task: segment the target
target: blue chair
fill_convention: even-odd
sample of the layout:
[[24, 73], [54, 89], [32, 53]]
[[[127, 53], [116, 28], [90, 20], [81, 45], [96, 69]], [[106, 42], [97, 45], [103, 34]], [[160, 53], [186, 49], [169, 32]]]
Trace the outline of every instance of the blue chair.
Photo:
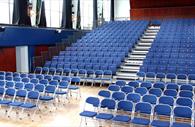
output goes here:
[[1, 75], [5, 76], [6, 72], [4, 71], [0, 71], [0, 75]]
[[118, 80], [117, 82], [116, 80], [116, 85], [117, 85], [121, 87], [125, 86], [126, 84], [126, 82], [122, 80]]
[[70, 94], [72, 97], [72, 91], [76, 91], [77, 95], [77, 97], [80, 96], [81, 97], [80, 87], [75, 85], [78, 85], [76, 84], [80, 85], [80, 78], [78, 77], [73, 77], [71, 80], [71, 85], [69, 85], [68, 89], [70, 90]]
[[104, 70], [104, 72], [102, 80], [102, 85], [104, 85], [106, 83], [111, 84], [112, 82], [112, 71], [108, 70]]
[[166, 76], [166, 80], [164, 81], [169, 82], [168, 80], [170, 80], [170, 82], [176, 82], [177, 77], [176, 74], [172, 73], [167, 73]]
[[62, 82], [63, 81], [71, 82], [71, 77], [63, 76], [62, 78]]
[[32, 78], [30, 81], [30, 83], [36, 84], [35, 85], [39, 83], [39, 80], [37, 78]]
[[189, 84], [184, 84], [180, 86], [180, 90], [181, 90], [194, 91], [193, 86]]
[[102, 110], [99, 110], [99, 112], [96, 116], [96, 119], [105, 120], [110, 120], [115, 116], [113, 114], [108, 112], [110, 109], [111, 111], [115, 109], [116, 105], [116, 102], [114, 100], [110, 99], [103, 99], [100, 104], [100, 109], [102, 108], [106, 108], [108, 109], [104, 112], [102, 112]]
[[0, 87], [5, 87], [6, 81], [2, 80], [0, 80]]
[[64, 68], [63, 73], [64, 76], [70, 76], [71, 70], [70, 68]]
[[125, 99], [125, 93], [123, 92], [115, 91], [117, 92], [113, 92], [112, 95], [112, 99], [114, 99], [116, 101], [120, 101]]
[[[146, 102], [140, 102], [136, 104], [135, 107], [135, 113], [136, 113], [134, 117], [131, 121], [132, 124], [139, 125], [148, 126], [150, 123], [150, 119], [152, 118], [150, 118], [152, 110], [152, 108], [151, 104], [150, 104]], [[144, 118], [140, 116], [144, 115], [142, 114], [146, 114], [143, 116], [145, 116]], [[146, 117], [147, 115], [147, 119]]]
[[131, 86], [135, 88], [139, 87], [139, 82], [135, 81], [132, 81], [127, 84], [127, 85]]
[[154, 96], [160, 97], [162, 94], [162, 90], [158, 88], [152, 88], [149, 90], [149, 94], [156, 95]]
[[128, 100], [134, 102], [132, 103], [136, 103], [140, 102], [141, 98], [140, 94], [136, 93], [129, 93], [126, 98]]
[[126, 113], [126, 115], [123, 113], [124, 114], [118, 113], [116, 114], [112, 120], [116, 122], [128, 123], [131, 119], [131, 116], [127, 115], [128, 114], [130, 114], [133, 110], [133, 103], [131, 101], [127, 101], [123, 100], [121, 101], [119, 101], [117, 105], [117, 111], [122, 111]]
[[25, 90], [30, 91], [34, 90], [35, 85], [32, 83], [26, 83], [24, 86], [24, 88]]
[[94, 84], [95, 73], [94, 70], [87, 70], [87, 73], [86, 82], [91, 82], [91, 86], [95, 85]]
[[146, 77], [146, 76], [145, 72], [138, 71], [140, 72], [137, 73], [138, 79], [139, 80], [144, 81]]
[[111, 94], [111, 92], [106, 90], [101, 90], [98, 92], [98, 96], [105, 98], [110, 98]]
[[37, 74], [36, 76], [37, 80], [38, 78], [39, 80], [44, 79], [44, 75], [40, 74]]
[[[46, 102], [50, 101], [54, 99], [54, 97], [50, 95], [46, 95], [45, 92], [45, 85], [39, 84], [38, 83], [35, 87], [35, 90], [38, 91], [40, 92], [38, 93], [42, 93], [42, 94], [39, 99], [40, 100], [44, 102]], [[54, 85], [54, 87], [55, 87], [55, 86]]]
[[24, 89], [24, 83], [22, 82], [16, 82], [14, 88], [17, 89]]
[[153, 105], [155, 105], [157, 102], [157, 97], [154, 95], [144, 95], [142, 98], [143, 103], [144, 102], [147, 102]]
[[22, 78], [27, 78], [28, 76], [29, 75], [25, 73], [21, 73], [20, 76]]
[[152, 87], [152, 83], [148, 82], [142, 82], [140, 86], [141, 87], [145, 87], [146, 89], [150, 89]]
[[195, 74], [189, 74], [188, 77], [188, 82], [192, 84], [194, 84], [195, 82], [194, 83], [195, 79]]
[[39, 83], [44, 85], [47, 86], [49, 82], [48, 81], [47, 79], [43, 79], [39, 81]]
[[176, 99], [176, 104], [180, 106], [187, 106], [191, 108], [192, 108], [193, 104], [193, 103], [192, 99], [183, 97], [180, 97]]
[[[95, 108], [97, 108], [99, 106], [100, 100], [96, 97], [88, 97], [85, 102], [83, 111], [80, 113], [81, 119], [81, 123], [79, 124], [82, 124], [82, 117], [92, 118], [96, 116], [97, 114], [97, 113], [95, 110], [94, 112]], [[86, 109], [86, 105], [92, 105], [93, 106], [94, 110], [91, 110]], [[85, 123], [86, 124], [87, 124], [86, 120]]]
[[4, 75], [0, 75], [0, 80], [5, 80], [5, 76]]
[[165, 79], [166, 76], [165, 73], [161, 73], [159, 71], [156, 75], [156, 82], [159, 78], [159, 81], [163, 81], [161, 80]]
[[56, 68], [52, 67], [50, 67], [49, 70], [48, 74], [51, 75], [55, 75], [56, 71]]
[[[173, 119], [174, 121], [172, 125], [170, 126], [173, 127], [192, 127], [193, 123], [192, 122], [192, 111], [189, 107], [185, 107], [180, 106], [176, 107], [175, 106], [173, 113]], [[179, 121], [183, 120], [185, 119], [189, 119], [189, 123], [187, 122], [181, 122]]]
[[30, 81], [31, 80], [27, 77], [24, 77], [24, 79], [23, 77], [21, 81], [25, 83], [29, 83]]
[[159, 99], [159, 104], [165, 104], [170, 106], [174, 106], [174, 98], [170, 96], [161, 96]]
[[13, 81], [13, 77], [11, 76], [7, 76], [6, 75], [5, 80], [9, 81]]
[[50, 81], [54, 78], [53, 77], [52, 75], [44, 75], [44, 79], [48, 79], [46, 80]]
[[53, 80], [60, 81], [61, 81], [61, 76], [57, 75], [54, 75], [53, 78]]
[[96, 70], [95, 73], [94, 82], [96, 83], [100, 83], [100, 86], [102, 86], [102, 80], [104, 72], [101, 70]]
[[145, 80], [148, 81], [154, 81], [155, 83], [156, 79], [156, 74], [153, 72], [146, 72]]
[[181, 97], [185, 97], [188, 98], [193, 99], [194, 94], [193, 93], [192, 91], [185, 90], [181, 90], [179, 93], [180, 98]]
[[121, 91], [127, 94], [133, 92], [134, 91], [134, 87], [128, 86], [127, 85], [122, 87], [121, 86]]
[[85, 84], [87, 75], [87, 71], [84, 69], [80, 69], [78, 73], [78, 77], [80, 77], [83, 83], [84, 86]]
[[170, 89], [178, 91], [179, 90], [179, 86], [177, 84], [173, 83], [168, 83], [166, 87], [166, 89]]
[[15, 77], [14, 76], [13, 81], [17, 82], [21, 82], [21, 78], [19, 77]]
[[178, 74], [177, 77], [177, 83], [188, 83], [188, 76], [185, 74]]
[[[158, 127], [169, 127], [171, 122], [171, 114], [172, 110], [170, 106], [162, 104], [159, 104], [154, 107], [154, 112], [155, 116], [151, 123], [151, 126]], [[160, 119], [160, 116], [163, 116], [167, 118], [168, 119], [170, 120], [168, 120]]]
[[164, 91], [164, 95], [174, 97], [172, 98], [176, 98], [178, 93], [176, 92], [178, 91], [171, 89], [166, 90]]
[[15, 84], [13, 81], [7, 81], [5, 85], [6, 88], [14, 88]]
[[154, 88], [158, 88], [162, 90], [163, 92], [165, 88], [165, 83], [161, 82], [156, 82], [158, 83], [154, 83], [153, 86]]
[[139, 87], [135, 89], [135, 93], [138, 93], [142, 96], [146, 94], [147, 94], [148, 90], [144, 87]]
[[28, 74], [28, 78], [32, 79], [37, 77], [36, 76], [35, 74], [34, 74]]
[[63, 75], [63, 68], [57, 68], [56, 71], [55, 75]]
[[110, 85], [108, 88], [108, 90], [113, 91], [111, 92], [120, 91], [120, 87], [116, 85]]

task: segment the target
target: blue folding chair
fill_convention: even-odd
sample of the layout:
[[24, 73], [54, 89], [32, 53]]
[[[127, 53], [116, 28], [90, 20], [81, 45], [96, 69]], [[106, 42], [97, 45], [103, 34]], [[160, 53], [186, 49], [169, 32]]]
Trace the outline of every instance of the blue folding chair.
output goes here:
[[147, 94], [148, 90], [144, 87], [139, 87], [135, 89], [135, 93], [138, 93], [142, 96], [146, 94]]
[[108, 85], [108, 90], [110, 90], [112, 92], [116, 91], [120, 91], [120, 87], [117, 85], [110, 85], [109, 87]]
[[125, 93], [123, 92], [115, 91], [117, 92], [113, 92], [112, 95], [112, 99], [114, 99], [116, 101], [120, 101], [125, 99]]
[[127, 85], [131, 86], [135, 88], [139, 87], [139, 82], [135, 81], [132, 81], [127, 84]]
[[[117, 105], [117, 111], [118, 111], [120, 111], [118, 112], [116, 112], [116, 113], [112, 120], [112, 121], [117, 122], [129, 124], [129, 123], [131, 119], [131, 115], [129, 115], [133, 110], [133, 103], [131, 101], [127, 101], [123, 100], [121, 101], [119, 101]], [[121, 111], [125, 112], [125, 114], [123, 113], [119, 113]]]
[[176, 99], [176, 104], [179, 106], [187, 106], [191, 108], [193, 108], [192, 105], [193, 107], [193, 103], [192, 99], [183, 97], [180, 97]]
[[111, 92], [107, 90], [101, 90], [98, 92], [98, 96], [105, 98], [110, 98], [111, 94]]
[[[180, 106], [178, 106], [174, 108], [173, 115], [173, 122], [171, 126], [172, 127], [191, 127], [193, 126], [192, 119], [192, 109], [188, 108], [190, 107]], [[184, 122], [181, 122], [182, 121]]]
[[[151, 120], [152, 107], [150, 103], [144, 102], [140, 102], [136, 104], [135, 107], [135, 113], [134, 117], [131, 121], [132, 124], [139, 125], [148, 126], [150, 124]], [[144, 113], [144, 117], [142, 116]]]
[[125, 86], [126, 84], [126, 82], [122, 80], [118, 80], [117, 82], [116, 80], [116, 85], [117, 85], [121, 87]]
[[134, 87], [128, 86], [127, 85], [122, 87], [121, 86], [121, 91], [127, 94], [133, 92], [134, 91]]
[[174, 97], [172, 98], [176, 98], [178, 93], [177, 92], [177, 91], [172, 89], [168, 89], [164, 91], [164, 95]]
[[[172, 108], [168, 105], [163, 104], [159, 104], [155, 106], [154, 109], [154, 118], [151, 123], [151, 126], [158, 127], [169, 127], [171, 123], [171, 116]], [[165, 118], [160, 118], [163, 117]]]
[[140, 102], [141, 98], [140, 94], [136, 93], [129, 93], [126, 97], [126, 99], [133, 102], [133, 103], [137, 103]]
[[155, 105], [157, 102], [157, 97], [154, 95], [144, 95], [142, 98], [143, 103], [144, 102], [147, 102], [153, 105]]
[[154, 96], [160, 97], [162, 94], [162, 90], [158, 88], [152, 88], [149, 90], [149, 94], [156, 95]]
[[[97, 109], [99, 105], [100, 101], [97, 97], [88, 97], [85, 102], [83, 110], [80, 114], [81, 118], [80, 126], [82, 123], [82, 117], [93, 118], [97, 115], [97, 111], [94, 110], [98, 110]], [[87, 105], [91, 105], [93, 108], [93, 110], [91, 110], [87, 109]], [[85, 120], [85, 124], [87, 124], [86, 119]]]
[[153, 85], [154, 88], [158, 88], [162, 90], [163, 92], [165, 88], [165, 83], [161, 82], [157, 82], [153, 84]]
[[161, 96], [159, 99], [159, 104], [165, 104], [170, 106], [174, 106], [175, 101], [173, 97], [169, 96]]
[[150, 89], [152, 87], [152, 83], [148, 82], [142, 82], [140, 86], [141, 87], [145, 87], [146, 89]]

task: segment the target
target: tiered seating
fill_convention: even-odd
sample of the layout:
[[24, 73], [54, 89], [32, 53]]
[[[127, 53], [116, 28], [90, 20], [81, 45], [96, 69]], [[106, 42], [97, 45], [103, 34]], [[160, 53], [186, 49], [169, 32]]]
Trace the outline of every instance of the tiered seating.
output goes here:
[[[159, 32], [148, 53], [145, 60], [144, 59], [143, 65], [140, 69], [140, 72], [144, 72], [148, 74], [147, 77], [153, 77], [157, 76], [157, 78], [160, 77], [165, 77], [165, 75], [169, 78], [178, 79], [182, 79], [187, 80], [187, 75], [195, 74], [195, 52], [194, 33], [194, 29], [193, 24], [194, 26], [195, 20], [193, 19], [188, 19], [184, 20], [173, 20], [163, 21], [161, 27], [160, 32]], [[161, 74], [157, 75], [155, 75], [159, 73]]]
[[117, 81], [116, 84], [110, 85], [107, 90], [100, 90], [97, 97], [91, 97], [87, 98], [86, 103], [92, 105], [95, 110], [91, 110], [86, 107], [83, 112], [79, 115], [83, 117], [94, 118], [98, 120], [108, 120], [114, 123], [118, 122], [128, 124], [132, 124], [148, 126], [169, 127], [193, 127], [194, 123], [193, 124], [194, 114], [194, 89], [192, 85], [188, 84], [179, 85], [172, 83], [166, 84], [162, 82], [152, 83], [148, 82], [144, 82], [140, 83], [136, 81], [130, 82], [127, 85], [125, 81]]
[[[58, 104], [62, 104], [68, 99], [68, 97], [72, 90], [76, 91], [77, 92], [77, 96], [81, 96], [79, 87], [75, 85], [80, 83], [80, 78], [76, 77], [56, 76], [37, 74], [33, 74], [19, 73], [5, 72], [1, 71], [0, 74], [0, 96], [1, 94], [0, 104], [1, 106], [5, 106], [10, 109], [5, 110], [7, 114], [5, 114], [9, 117], [11, 117], [10, 113], [11, 113], [14, 108], [18, 108], [23, 110], [21, 113], [25, 110], [30, 109], [35, 109], [33, 113], [32, 112], [33, 115], [28, 114], [28, 116], [31, 116], [33, 121], [37, 109], [41, 110], [39, 111], [44, 111], [46, 106], [52, 111], [54, 110], [56, 105], [58, 107], [57, 101], [60, 102], [63, 102]], [[23, 115], [22, 113], [19, 117], [21, 120]]]
[[61, 51], [59, 55], [60, 56], [54, 56], [52, 60], [46, 62], [44, 67], [55, 69], [63, 69], [66, 74], [67, 74], [67, 69], [69, 73], [74, 73], [74, 76], [75, 75], [79, 74], [79, 70], [84, 70], [87, 72], [83, 75], [86, 75], [91, 74], [95, 76], [99, 75], [98, 71], [99, 72], [106, 75], [108, 73], [115, 74], [117, 69], [117, 67], [119, 67], [121, 63], [128, 54], [128, 53], [132, 48], [144, 31], [148, 24], [148, 21], [114, 21], [116, 22], [111, 22], [106, 24], [101, 27], [94, 30], [75, 43], [70, 46], [72, 47], [67, 47], [65, 51]]

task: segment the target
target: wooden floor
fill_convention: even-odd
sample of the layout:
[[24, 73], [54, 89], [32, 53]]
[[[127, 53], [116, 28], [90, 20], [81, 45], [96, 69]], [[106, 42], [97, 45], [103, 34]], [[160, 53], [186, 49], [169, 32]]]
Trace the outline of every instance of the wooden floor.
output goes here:
[[[104, 89], [105, 88], [96, 87], [84, 86], [86, 87], [81, 87], [81, 92], [82, 96], [81, 99], [77, 99], [73, 97], [70, 101], [70, 103], [67, 102], [66, 105], [62, 106], [54, 112], [52, 112], [54, 113], [40, 114], [42, 118], [36, 118], [34, 122], [33, 123], [30, 119], [26, 119], [20, 120], [16, 118], [8, 118], [4, 117], [3, 113], [0, 112], [1, 113], [0, 118], [0, 127], [22, 127], [26, 126], [31, 127], [79, 127], [81, 119], [79, 115], [79, 114], [83, 109], [85, 99], [89, 96], [97, 96], [97, 94], [100, 89]], [[97, 122], [93, 120], [89, 120], [87, 126], [92, 127], [93, 127], [97, 126]], [[85, 123], [83, 122], [82, 126], [85, 126]]]

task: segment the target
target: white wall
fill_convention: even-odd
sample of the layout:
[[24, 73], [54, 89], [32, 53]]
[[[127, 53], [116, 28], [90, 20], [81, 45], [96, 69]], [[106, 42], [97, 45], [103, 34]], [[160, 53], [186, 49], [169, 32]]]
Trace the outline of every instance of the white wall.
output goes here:
[[17, 72], [20, 72], [29, 73], [29, 66], [28, 51], [28, 46], [17, 46], [16, 49], [16, 68]]
[[114, 5], [115, 3], [115, 19], [124, 19], [125, 20], [130, 19], [130, 5], [129, 1], [131, 0], [115, 0], [114, 3], [115, 1]]

